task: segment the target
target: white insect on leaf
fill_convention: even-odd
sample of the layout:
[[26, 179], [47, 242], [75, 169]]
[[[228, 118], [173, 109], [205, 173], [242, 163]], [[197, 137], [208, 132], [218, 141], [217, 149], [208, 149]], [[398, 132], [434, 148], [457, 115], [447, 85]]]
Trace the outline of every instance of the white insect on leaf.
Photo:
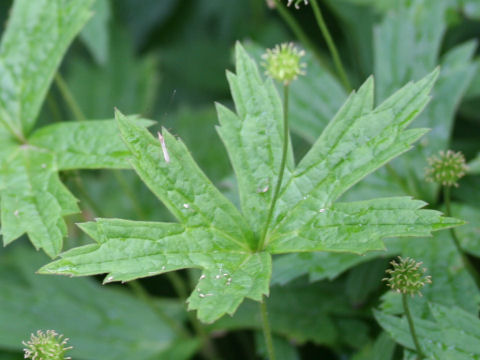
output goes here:
[[162, 149], [163, 154], [165, 161], [165, 162], [169, 163], [170, 161], [170, 157], [167, 149], [166, 146], [164, 138], [160, 132], [158, 132], [158, 138], [160, 142]]

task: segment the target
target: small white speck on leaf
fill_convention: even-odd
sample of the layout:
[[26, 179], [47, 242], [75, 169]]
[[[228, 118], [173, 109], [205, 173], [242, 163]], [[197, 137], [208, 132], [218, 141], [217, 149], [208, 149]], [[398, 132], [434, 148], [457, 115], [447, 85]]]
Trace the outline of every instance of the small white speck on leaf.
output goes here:
[[262, 188], [258, 188], [257, 191], [259, 193], [266, 193], [269, 189], [269, 185], [266, 185], [266, 186]]
[[44, 163], [42, 163], [41, 166], [44, 170], [46, 168], [46, 164]]
[[109, 276], [108, 278], [107, 276], [107, 281], [111, 281], [115, 279], [114, 278], [113, 276]]
[[164, 266], [162, 266], [161, 270], [165, 270], [166, 267]]
[[19, 210], [15, 210], [14, 213], [14, 214], [17, 218], [19, 215]]
[[183, 206], [185, 209], [189, 209], [190, 207], [190, 205], [186, 203], [184, 203]]
[[201, 280], [205, 279], [206, 275], [204, 274], [202, 274], [199, 279], [200, 280]]
[[165, 162], [168, 163], [170, 162], [170, 157], [167, 149], [166, 146], [164, 138], [160, 132], [158, 132], [158, 138], [160, 142], [162, 149], [163, 154]]
[[321, 213], [323, 213], [327, 210], [323, 208], [318, 211]]

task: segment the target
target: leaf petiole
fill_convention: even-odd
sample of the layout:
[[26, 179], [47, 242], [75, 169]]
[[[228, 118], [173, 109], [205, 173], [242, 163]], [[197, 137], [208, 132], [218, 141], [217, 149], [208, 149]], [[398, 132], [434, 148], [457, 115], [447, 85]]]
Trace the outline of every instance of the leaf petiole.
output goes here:
[[257, 249], [257, 251], [262, 251], [265, 245], [266, 236], [272, 219], [273, 213], [278, 197], [282, 183], [283, 179], [286, 162], [288, 147], [289, 139], [288, 116], [288, 105], [289, 85], [284, 84], [283, 89], [283, 142], [281, 163], [280, 165], [279, 174], [273, 195], [266, 221]]

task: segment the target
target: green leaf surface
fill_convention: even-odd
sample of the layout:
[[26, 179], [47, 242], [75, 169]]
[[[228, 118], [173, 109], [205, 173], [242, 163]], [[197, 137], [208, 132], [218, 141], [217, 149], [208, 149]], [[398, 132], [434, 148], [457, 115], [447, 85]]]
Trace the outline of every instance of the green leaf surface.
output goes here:
[[[405, 128], [425, 106], [429, 98], [429, 93], [437, 75], [436, 71], [416, 83], [408, 84], [373, 110], [373, 80], [369, 79], [357, 93], [353, 93], [298, 166], [290, 180], [283, 186], [280, 196], [278, 209], [275, 215], [277, 224], [268, 242], [276, 241], [293, 228], [299, 229], [316, 219], [319, 211], [328, 211], [331, 204], [349, 188], [357, 182], [393, 158], [408, 150], [413, 142], [426, 132], [422, 129], [413, 129], [405, 130]], [[370, 250], [379, 249], [374, 245]]]
[[385, 242], [388, 251], [371, 251], [363, 255], [352, 254], [348, 253], [321, 252], [301, 253], [288, 254], [275, 257], [273, 263], [272, 284], [278, 284], [283, 285], [300, 276], [308, 273], [310, 282], [328, 279], [333, 280], [349, 269], [355, 266], [379, 257], [389, 257], [400, 251], [396, 245], [394, 239], [387, 239]]
[[[74, 348], [67, 353], [76, 359], [93, 360], [103, 359], [108, 360], [123, 358], [145, 360], [154, 358], [187, 359], [196, 351], [196, 342], [191, 340], [180, 340], [170, 326], [151, 308], [128, 293], [123, 289], [103, 287], [91, 279], [68, 279], [56, 277], [48, 277], [34, 274], [35, 269], [45, 262], [45, 257], [24, 247], [13, 247], [0, 255], [0, 343], [1, 348], [22, 350], [22, 342], [38, 329], [54, 329], [70, 338], [69, 343]], [[183, 321], [184, 314], [179, 303], [171, 300], [161, 299], [156, 305], [175, 321]], [[166, 355], [179, 346], [183, 347], [187, 353], [182, 356], [170, 357]]]
[[[423, 350], [429, 359], [454, 360], [480, 359], [480, 321], [477, 316], [464, 311], [460, 308], [454, 306], [448, 307], [430, 302], [429, 309], [433, 320], [425, 320], [414, 316], [414, 322], [417, 334]], [[413, 350], [415, 349], [411, 336], [406, 318], [404, 317], [400, 318], [378, 311], [374, 312], [375, 317], [380, 324], [397, 342], [406, 347]]]
[[278, 239], [273, 239], [268, 248], [273, 253], [279, 253], [309, 251], [335, 251], [354, 252], [360, 254], [370, 250], [381, 250], [385, 248], [382, 239], [391, 237], [404, 236], [428, 236], [434, 231], [460, 225], [462, 221], [455, 219], [442, 217], [440, 212], [432, 210], [423, 210], [424, 202], [413, 200], [407, 197], [385, 198], [359, 202], [343, 203], [336, 203], [327, 209], [311, 210], [310, 221], [305, 223], [293, 222], [281, 228], [281, 234]]
[[[423, 297], [416, 297], [410, 301], [413, 314], [424, 317], [428, 315], [428, 302], [433, 302], [448, 306], [457, 306], [473, 314], [478, 314], [480, 299], [480, 293], [473, 279], [463, 264], [462, 259], [453, 243], [449, 232], [440, 232], [430, 238], [420, 239], [401, 239], [402, 248], [401, 253], [403, 257], [409, 257], [422, 262], [428, 273], [432, 278], [432, 283], [422, 289]], [[388, 292], [383, 298], [382, 309], [391, 313], [397, 314], [402, 312], [401, 298], [398, 293]]]
[[480, 174], [480, 153], [477, 157], [468, 163], [468, 173], [471, 174]]
[[[3, 244], [7, 245], [26, 233], [35, 247], [43, 249], [49, 256], [54, 257], [61, 251], [63, 239], [67, 232], [64, 216], [78, 212], [77, 201], [59, 179], [58, 171], [82, 168], [92, 169], [101, 167], [129, 168], [129, 152], [119, 137], [113, 122], [90, 122], [54, 124], [41, 129], [30, 135], [52, 79], [70, 43], [88, 19], [93, 0], [40, 0], [33, 2], [18, 0], [14, 3], [0, 47], [0, 201]], [[147, 121], [138, 121], [146, 126]]]
[[[65, 122], [49, 125], [40, 129], [33, 134], [30, 139], [31, 144], [50, 151], [56, 154], [56, 158], [58, 170], [87, 169], [109, 168], [120, 169], [130, 168], [129, 159], [130, 155], [129, 151], [119, 136], [118, 129], [114, 120], [90, 120], [79, 122]], [[148, 126], [154, 123], [148, 120], [131, 117], [132, 121], [141, 126]]]
[[423, 0], [400, 4], [395, 10], [389, 13], [375, 30], [375, 76], [377, 80], [377, 98], [384, 99], [410, 79], [419, 79], [440, 63], [441, 69], [438, 80], [432, 92], [432, 101], [418, 119], [418, 126], [432, 129], [415, 149], [391, 164], [403, 183], [407, 194], [422, 198], [429, 202], [436, 203], [439, 187], [436, 183], [425, 183], [424, 176], [428, 157], [448, 148], [454, 121], [455, 112], [475, 73], [477, 66], [471, 61], [476, 46], [475, 42], [467, 42], [452, 48], [440, 58], [440, 48], [446, 27], [445, 13], [448, 7], [448, 1], [437, 1], [429, 3]]
[[109, 30], [109, 23], [111, 15], [110, 0], [96, 0], [92, 8], [93, 16], [80, 33], [80, 37], [88, 48], [97, 63], [102, 65], [106, 64], [109, 54], [109, 40], [110, 35]]
[[[247, 54], [241, 45], [237, 42], [236, 51], [236, 74], [226, 73], [236, 108], [236, 114], [218, 103], [217, 110], [220, 125], [218, 131], [228, 151], [237, 179], [242, 210], [250, 225], [259, 236], [265, 223], [279, 172], [282, 153], [283, 133], [282, 126], [283, 112], [280, 98], [271, 79], [263, 81], [260, 75], [256, 64]], [[290, 146], [285, 177], [287, 180], [293, 164], [293, 155]]]
[[386, 332], [381, 332], [373, 344], [369, 344], [362, 349], [359, 353], [355, 354], [352, 358], [352, 360], [391, 360], [394, 355], [396, 344]]
[[[275, 354], [275, 358], [279, 360], [301, 360], [300, 355], [298, 350], [295, 345], [283, 338], [278, 336], [273, 336], [272, 339]], [[263, 358], [266, 359], [268, 358], [267, 347], [266, 349], [264, 334], [260, 331], [255, 331], [255, 337], [256, 353]]]
[[66, 80], [76, 100], [87, 118], [96, 119], [111, 118], [114, 107], [121, 108], [124, 112], [144, 115], [152, 113], [155, 103], [159, 80], [159, 59], [155, 53], [148, 53], [141, 56], [136, 55], [131, 39], [125, 29], [113, 23], [108, 44], [108, 57], [105, 66], [101, 67], [81, 57], [75, 57], [68, 64], [65, 75]]
[[33, 2], [29, 0], [17, 0], [14, 4], [0, 47], [0, 123], [19, 139], [24, 139], [32, 129], [35, 123], [37, 116], [53, 77], [68, 46], [90, 16], [90, 10], [93, 0], [37, 0]]
[[[182, 141], [177, 139], [164, 129], [161, 136], [162, 140], [153, 138], [146, 129], [139, 126], [117, 111], [116, 116], [122, 137], [133, 155], [131, 162], [137, 173], [145, 183], [179, 221], [189, 227], [204, 226], [223, 233], [242, 248], [247, 250], [252, 239], [251, 234], [246, 229], [246, 223], [239, 211], [219, 192], [198, 167]], [[232, 240], [238, 237], [241, 241]]]
[[180, 224], [136, 222], [123, 220], [98, 219], [95, 223], [82, 224], [82, 229], [98, 242], [74, 249], [62, 254], [62, 259], [47, 265], [40, 270], [41, 273], [71, 274], [77, 276], [108, 273], [105, 282], [118, 281], [126, 281], [141, 277], [150, 276], [184, 268], [202, 268], [204, 271], [195, 290], [188, 300], [190, 309], [198, 309], [198, 317], [205, 322], [211, 322], [225, 313], [233, 313], [244, 297], [249, 297], [257, 301], [261, 299], [261, 295], [268, 292], [268, 284], [271, 269], [270, 256], [266, 253], [252, 254], [243, 246], [213, 228], [199, 225], [189, 228]]
[[480, 209], [477, 207], [461, 203], [454, 203], [452, 206], [452, 213], [457, 217], [466, 220], [466, 225], [462, 226], [455, 230], [463, 250], [477, 257], [480, 257]]
[[[436, 74], [432, 74], [415, 84], [408, 84], [373, 111], [373, 81], [369, 80], [359, 93], [353, 95], [321, 136], [325, 144], [317, 143], [295, 171], [297, 181], [286, 182], [279, 204], [287, 216], [277, 218], [272, 222], [268, 245], [258, 250], [258, 232], [266, 217], [272, 190], [269, 183], [258, 192], [259, 182], [266, 179], [275, 180], [280, 153], [281, 102], [271, 81], [263, 82], [253, 61], [237, 43], [237, 75], [228, 74], [238, 114], [218, 105], [221, 126], [219, 131], [225, 143], [237, 176], [244, 215], [217, 190], [197, 166], [184, 144], [165, 130], [155, 138], [144, 128], [117, 112], [116, 117], [122, 138], [132, 154], [131, 162], [136, 172], [153, 193], [164, 203], [179, 223], [136, 222], [116, 219], [99, 219], [94, 223], [81, 224], [81, 228], [97, 242], [62, 253], [61, 259], [42, 267], [41, 272], [67, 274], [78, 276], [107, 273], [106, 281], [126, 281], [185, 268], [201, 268], [203, 272], [189, 300], [189, 309], [198, 310], [197, 315], [203, 322], [213, 322], [226, 313], [232, 314], [246, 297], [259, 302], [268, 293], [271, 273], [271, 253], [326, 250], [360, 253], [384, 248], [382, 238], [397, 236], [427, 236], [433, 231], [462, 224], [460, 220], [442, 217], [438, 211], [419, 209], [426, 204], [406, 197], [388, 198], [358, 202], [332, 204], [341, 194], [367, 174], [407, 149], [424, 130], [403, 130], [424, 106]], [[294, 166], [291, 153], [288, 166]]]
[[74, 197], [60, 181], [57, 172], [55, 160], [52, 154], [29, 145], [20, 147], [2, 167], [0, 171], [4, 180], [4, 188], [1, 194], [1, 217], [3, 241], [5, 246], [26, 232], [29, 236], [31, 241], [37, 249], [42, 248], [49, 256], [54, 257], [60, 252], [63, 238], [66, 234], [66, 225], [62, 217], [79, 211]]
[[[314, 143], [328, 123], [333, 118], [337, 111], [347, 99], [347, 94], [340, 83], [318, 59], [308, 51], [307, 51], [300, 61], [306, 65], [306, 76], [300, 76], [293, 82], [289, 86], [289, 121], [291, 131], [297, 134], [310, 143]], [[261, 56], [265, 50], [260, 45], [253, 43], [246, 43], [246, 49], [258, 62], [262, 61]], [[282, 86], [277, 84], [280, 91]]]

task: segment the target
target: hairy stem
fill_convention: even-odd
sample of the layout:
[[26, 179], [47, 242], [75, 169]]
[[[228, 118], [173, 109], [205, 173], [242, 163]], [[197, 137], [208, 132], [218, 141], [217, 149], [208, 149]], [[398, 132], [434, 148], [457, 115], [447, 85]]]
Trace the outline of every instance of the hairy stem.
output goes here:
[[80, 121], [85, 120], [86, 118], [80, 107], [77, 102], [70, 90], [66, 82], [58, 71], [55, 76], [55, 82], [63, 98], [71, 112], [75, 120]]
[[[480, 275], [473, 265], [468, 257], [462, 248], [459, 238], [457, 236], [454, 228], [450, 228], [449, 230], [455, 246], [462, 259], [464, 265], [469, 274], [471, 275], [477, 285], [480, 289]], [[445, 206], [446, 210], [445, 212], [446, 216], [450, 217], [452, 216], [451, 207], [451, 188], [448, 186], [444, 186], [443, 190]]]
[[403, 303], [404, 312], [407, 318], [412, 339], [415, 345], [416, 351], [418, 356], [418, 360], [421, 360], [425, 358], [425, 355], [424, 355], [419, 343], [416, 333], [413, 321], [409, 307], [408, 302], [408, 295], [404, 293], [402, 293], [402, 305]]
[[335, 44], [327, 27], [325, 22], [320, 8], [316, 0], [310, 0], [311, 5], [314, 13], [315, 18], [322, 34], [327, 44], [328, 48], [330, 52], [337, 72], [342, 83], [347, 90], [347, 91], [351, 91], [352, 89], [345, 70], [339, 55]]
[[283, 89], [283, 140], [282, 155], [278, 178], [273, 195], [266, 221], [258, 246], [257, 250], [262, 251], [264, 247], [266, 239], [267, 232], [271, 222], [274, 210], [282, 184], [285, 169], [288, 150], [289, 139], [288, 116], [288, 100], [289, 86], [284, 84]]
[[269, 360], [275, 360], [275, 356], [272, 338], [271, 330], [269, 321], [268, 316], [267, 306], [265, 300], [265, 298], [263, 298], [261, 304], [260, 302], [262, 321], [262, 325], [268, 356]]

